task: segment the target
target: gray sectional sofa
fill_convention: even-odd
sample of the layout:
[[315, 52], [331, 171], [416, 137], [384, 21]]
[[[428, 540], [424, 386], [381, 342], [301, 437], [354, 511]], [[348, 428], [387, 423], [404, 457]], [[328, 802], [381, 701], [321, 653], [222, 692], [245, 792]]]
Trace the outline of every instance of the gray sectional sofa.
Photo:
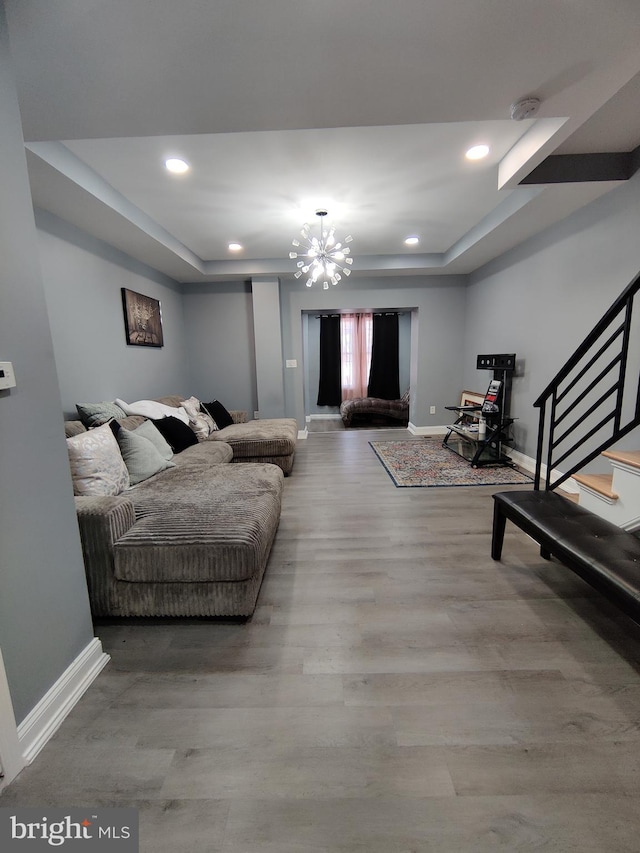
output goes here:
[[[75, 499], [93, 617], [185, 616], [216, 616], [251, 617], [279, 522], [285, 470], [291, 471], [298, 427], [294, 419], [275, 419], [271, 421], [235, 423], [174, 455], [165, 469], [113, 495], [77, 495]], [[144, 422], [144, 417], [130, 416], [117, 421], [124, 430], [132, 431]], [[66, 421], [66, 438], [82, 435], [86, 428], [80, 421]], [[160, 400], [170, 406], [182, 398], [164, 398]], [[233, 413], [240, 421], [243, 413]]]

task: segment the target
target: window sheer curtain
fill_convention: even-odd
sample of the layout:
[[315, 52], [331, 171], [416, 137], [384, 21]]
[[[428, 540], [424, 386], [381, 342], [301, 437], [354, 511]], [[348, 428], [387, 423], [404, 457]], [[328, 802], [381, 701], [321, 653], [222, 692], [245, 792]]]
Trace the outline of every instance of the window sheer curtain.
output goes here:
[[349, 400], [367, 396], [367, 387], [369, 379], [373, 333], [373, 313], [350, 313], [340, 315], [341, 376], [342, 380], [342, 400]]

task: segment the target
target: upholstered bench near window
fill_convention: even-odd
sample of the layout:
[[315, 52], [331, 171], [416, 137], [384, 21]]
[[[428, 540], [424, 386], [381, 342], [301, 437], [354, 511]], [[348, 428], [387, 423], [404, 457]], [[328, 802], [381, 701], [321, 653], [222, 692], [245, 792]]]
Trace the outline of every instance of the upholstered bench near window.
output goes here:
[[392, 419], [402, 422], [406, 427], [409, 417], [409, 402], [410, 390], [408, 389], [399, 400], [390, 400], [374, 397], [366, 397], [343, 401], [340, 407], [340, 413], [345, 427], [349, 427], [359, 422], [373, 420], [377, 418]]

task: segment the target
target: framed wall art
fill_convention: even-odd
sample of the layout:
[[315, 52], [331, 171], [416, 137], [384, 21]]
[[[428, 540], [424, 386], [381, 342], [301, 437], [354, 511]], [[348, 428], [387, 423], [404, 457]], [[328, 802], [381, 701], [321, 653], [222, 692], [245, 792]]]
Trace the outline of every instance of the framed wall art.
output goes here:
[[480, 407], [484, 401], [486, 395], [475, 392], [464, 390], [461, 396], [460, 406], [462, 407], [475, 405]]
[[126, 337], [127, 344], [138, 346], [163, 347], [163, 334], [161, 308], [160, 301], [122, 287], [122, 297]]

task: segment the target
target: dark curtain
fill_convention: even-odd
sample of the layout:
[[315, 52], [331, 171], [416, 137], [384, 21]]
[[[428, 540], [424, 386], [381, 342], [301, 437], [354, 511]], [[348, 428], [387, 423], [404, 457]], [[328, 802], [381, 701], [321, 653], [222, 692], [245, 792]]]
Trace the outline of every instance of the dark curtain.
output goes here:
[[339, 315], [321, 317], [320, 330], [320, 357], [319, 382], [317, 406], [340, 406], [342, 393], [341, 388], [341, 360], [340, 337], [340, 319]]
[[373, 321], [373, 333], [371, 363], [367, 395], [371, 397], [393, 400], [399, 399], [400, 395], [399, 382], [399, 323], [397, 314], [374, 314]]

